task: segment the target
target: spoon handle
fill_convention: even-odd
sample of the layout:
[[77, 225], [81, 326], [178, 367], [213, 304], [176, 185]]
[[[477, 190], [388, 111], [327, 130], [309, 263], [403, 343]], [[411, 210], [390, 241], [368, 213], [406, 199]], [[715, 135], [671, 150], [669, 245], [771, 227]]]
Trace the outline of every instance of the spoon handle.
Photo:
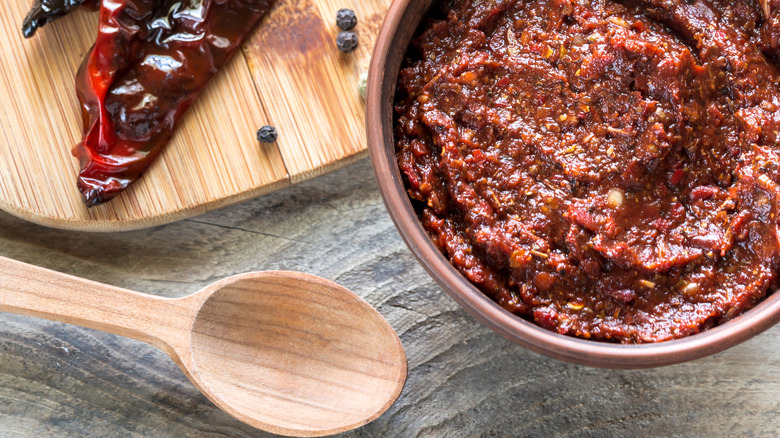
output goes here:
[[172, 332], [177, 332], [178, 327], [170, 327], [170, 322], [176, 322], [182, 319], [167, 316], [181, 313], [179, 300], [167, 299], [143, 294], [83, 279], [0, 257], [0, 311], [30, 316], [77, 325], [136, 339], [153, 345], [166, 351], [171, 351], [166, 341]]

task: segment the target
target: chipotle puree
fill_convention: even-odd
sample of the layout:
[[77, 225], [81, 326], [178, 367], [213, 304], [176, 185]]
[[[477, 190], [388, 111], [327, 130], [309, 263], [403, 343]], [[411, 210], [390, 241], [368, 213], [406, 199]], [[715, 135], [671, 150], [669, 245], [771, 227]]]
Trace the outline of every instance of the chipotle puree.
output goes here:
[[629, 343], [657, 342], [690, 335], [733, 318], [753, 306], [777, 287], [780, 256], [778, 241], [780, 94], [776, 57], [778, 31], [767, 17], [769, 5], [760, 1], [684, 0], [610, 1], [606, 0], [453, 0], [440, 3], [413, 44], [400, 75], [396, 105], [396, 147], [398, 163], [426, 230], [450, 261], [481, 290], [506, 309], [551, 330], [584, 338]]

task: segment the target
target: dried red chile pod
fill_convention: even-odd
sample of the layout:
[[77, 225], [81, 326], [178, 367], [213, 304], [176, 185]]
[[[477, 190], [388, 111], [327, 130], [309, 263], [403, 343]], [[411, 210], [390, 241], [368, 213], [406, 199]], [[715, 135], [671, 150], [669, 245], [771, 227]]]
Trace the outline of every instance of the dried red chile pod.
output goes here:
[[77, 85], [85, 116], [85, 138], [73, 149], [82, 166], [77, 183], [88, 207], [108, 201], [141, 176], [169, 140], [178, 122], [209, 80], [230, 58], [257, 23], [268, 12], [275, 0], [164, 0], [160, 1], [138, 0], [103, 0], [98, 38], [92, 51], [79, 71]]
[[[212, 76], [227, 62], [261, 18], [269, 11], [275, 0], [101, 0], [97, 41], [78, 72], [76, 82], [78, 96], [82, 105], [85, 134], [83, 139], [72, 151], [82, 164], [77, 184], [88, 207], [108, 201], [141, 176], [170, 138], [180, 119]], [[41, 25], [73, 10], [81, 4], [91, 4], [94, 0], [37, 0], [25, 23], [25, 32], [31, 34]]]
[[83, 5], [87, 5], [95, 7], [97, 4], [97, 0], [35, 0], [23, 23], [22, 30], [24, 37], [28, 38], [32, 37], [39, 28], [59, 17], [69, 13]]

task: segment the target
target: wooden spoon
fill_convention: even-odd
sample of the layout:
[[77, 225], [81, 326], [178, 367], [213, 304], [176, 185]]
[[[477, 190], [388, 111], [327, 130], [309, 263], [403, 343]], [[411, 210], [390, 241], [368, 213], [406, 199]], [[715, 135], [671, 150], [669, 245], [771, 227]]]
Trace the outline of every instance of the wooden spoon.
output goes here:
[[166, 352], [202, 392], [216, 405], [241, 421], [266, 431], [290, 436], [321, 436], [347, 431], [365, 424], [380, 416], [398, 397], [403, 387], [407, 369], [405, 353], [398, 337], [384, 318], [366, 302], [343, 287], [318, 277], [293, 272], [265, 272], [240, 275], [220, 281], [192, 295], [177, 299], [160, 298], [102, 284], [32, 266], [0, 257], [0, 310], [74, 324], [144, 341]]

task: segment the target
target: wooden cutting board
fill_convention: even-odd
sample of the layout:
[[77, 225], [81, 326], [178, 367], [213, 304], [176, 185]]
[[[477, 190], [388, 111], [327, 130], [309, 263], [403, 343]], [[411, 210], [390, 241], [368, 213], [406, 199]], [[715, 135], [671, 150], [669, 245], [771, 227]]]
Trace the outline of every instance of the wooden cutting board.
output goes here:
[[[82, 124], [74, 83], [76, 71], [96, 37], [97, 13], [82, 9], [45, 27], [29, 40], [24, 40], [19, 29], [32, 0], [3, 0], [0, 4], [0, 208], [32, 222], [56, 228], [95, 231], [115, 231], [143, 228], [182, 219], [273, 191], [352, 162], [365, 155], [364, 106], [358, 90], [359, 77], [367, 70], [371, 50], [390, 0], [280, 0], [239, 53], [208, 86], [184, 118], [170, 144], [142, 178], [122, 194], [106, 204], [87, 210], [75, 185], [79, 163], [71, 154], [72, 147], [82, 138]], [[349, 54], [340, 53], [335, 45], [337, 9], [346, 7], [357, 11], [360, 48]], [[270, 145], [257, 142], [256, 130], [266, 124], [275, 126], [279, 132], [278, 142]]]

